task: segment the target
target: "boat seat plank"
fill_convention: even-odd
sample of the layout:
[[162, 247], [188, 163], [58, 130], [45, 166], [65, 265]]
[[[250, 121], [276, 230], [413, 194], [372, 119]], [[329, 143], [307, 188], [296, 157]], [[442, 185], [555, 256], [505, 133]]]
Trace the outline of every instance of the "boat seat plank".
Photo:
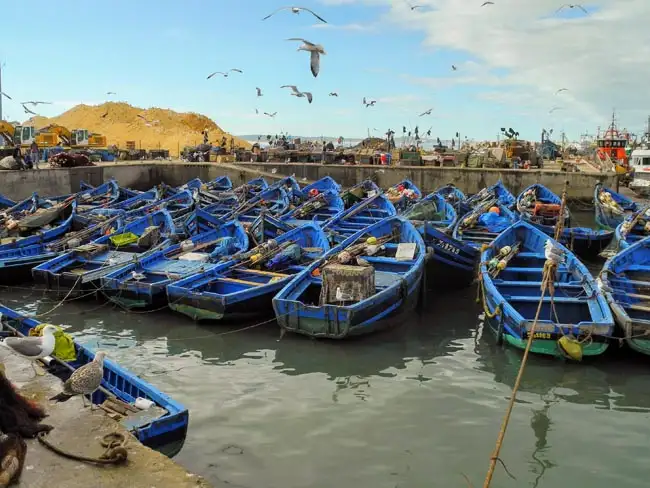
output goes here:
[[[580, 297], [556, 297], [544, 296], [543, 302], [551, 302], [551, 300], [556, 303], [571, 303], [586, 302], [592, 299], [588, 296]], [[533, 302], [538, 303], [541, 297], [537, 296], [503, 296], [510, 302]]]
[[[494, 286], [509, 286], [532, 287], [541, 287], [542, 283], [541, 281], [512, 281], [508, 280], [493, 279]], [[581, 290], [584, 286], [579, 282], [574, 281], [570, 282], [554, 282], [554, 288], [571, 289]]]
[[263, 283], [244, 280], [237, 279], [233, 278], [220, 277], [214, 281], [226, 282], [243, 284], [251, 286], [259, 286], [267, 284], [268, 283]]
[[646, 287], [650, 288], [650, 282], [629, 279], [611, 278], [608, 280], [613, 284], [617, 283], [622, 284], [628, 284], [633, 285], [639, 287]]
[[239, 273], [245, 273], [259, 275], [277, 277], [281, 277], [283, 278], [289, 275], [281, 273], [260, 270], [248, 269], [233, 268], [233, 270], [237, 271]]
[[375, 271], [375, 288], [387, 288], [393, 285], [393, 284], [401, 282], [402, 278], [401, 274], [382, 271]]

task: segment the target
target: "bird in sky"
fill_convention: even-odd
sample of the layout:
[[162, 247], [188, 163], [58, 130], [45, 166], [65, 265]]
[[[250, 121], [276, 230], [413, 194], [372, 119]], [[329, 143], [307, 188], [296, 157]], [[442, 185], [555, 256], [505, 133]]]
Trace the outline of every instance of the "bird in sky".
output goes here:
[[224, 72], [216, 71], [207, 76], [206, 80], [211, 78], [217, 74], [221, 74], [224, 77], [228, 77], [228, 76], [230, 72], [234, 72], [243, 73], [243, 71], [239, 69], [231, 69], [227, 71], [229, 72]]
[[277, 114], [277, 112], [271, 113], [264, 112], [264, 114], [272, 118], [274, 118]]
[[[62, 392], [50, 398], [51, 401], [64, 402], [76, 395], [81, 395], [85, 407], [86, 405], [86, 395], [92, 395], [96, 390], [100, 388], [103, 375], [103, 365], [105, 353], [101, 351], [97, 351], [93, 360], [85, 364], [74, 371], [67, 381], [64, 382]], [[91, 409], [94, 409], [94, 404], [91, 402]]]
[[313, 95], [309, 92], [302, 92], [294, 85], [284, 85], [279, 88], [291, 88], [292, 92], [291, 94], [292, 96], [301, 97], [305, 97], [307, 98], [309, 103], [312, 103]]
[[490, 1], [486, 1], [480, 6], [483, 7], [489, 5], [494, 5], [494, 2]]
[[414, 6], [410, 6], [410, 8], [413, 12], [416, 9], [425, 7], [421, 5], [412, 5]]
[[4, 92], [1, 92], [0, 90], [0, 95], [5, 96], [7, 99], [12, 100], [14, 99]]
[[338, 93], [336, 92], [331, 92], [330, 91], [329, 96], [338, 97]]
[[582, 5], [578, 4], [565, 4], [556, 10], [556, 14], [558, 13], [565, 8], [567, 8], [572, 9], [577, 8], [581, 10], [586, 14], [588, 14], [588, 12]]
[[557, 107], [553, 107], [549, 112], [549, 114], [552, 113], [557, 110], [562, 109], [562, 107], [556, 106]]
[[263, 96], [262, 91], [259, 87], [256, 87], [257, 96], [259, 97]]
[[291, 12], [295, 14], [299, 14], [302, 10], [310, 13], [319, 20], [324, 23], [327, 23], [327, 21], [313, 11], [307, 8], [303, 7], [293, 7], [289, 6], [287, 7], [282, 7], [276, 10], [262, 19], [263, 20], [267, 19], [279, 12], [283, 10], [291, 10]]
[[453, 71], [457, 71], [457, 67], [454, 65], [451, 66], [451, 67]]
[[367, 107], [374, 106], [376, 102], [376, 100], [367, 100], [366, 96], [365, 98], [364, 96], [362, 103]]
[[259, 111], [256, 107], [255, 112], [257, 114], [259, 114]]
[[298, 47], [297, 51], [309, 51], [311, 54], [310, 65], [311, 71], [314, 77], [317, 77], [320, 69], [320, 54], [326, 55], [326, 53], [322, 45], [315, 44], [311, 42], [301, 38], [290, 38], [289, 41], [300, 41], [304, 43], [299, 47]]
[[561, 92], [565, 91], [569, 91], [568, 90], [567, 88], [562, 88], [558, 90], [557, 90], [555, 94], [557, 95], [558, 94]]
[[419, 115], [421, 117], [425, 115], [431, 115], [433, 108], [431, 108], [427, 110]]
[[28, 105], [36, 106], [40, 104], [52, 104], [52, 102], [40, 101], [24, 101], [26, 102], [21, 102], [22, 105]]
[[56, 340], [54, 335], [57, 331], [57, 327], [53, 325], [48, 325], [43, 328], [42, 336], [28, 337], [7, 337], [1, 344], [14, 353], [31, 361], [36, 375], [43, 375], [36, 370], [34, 362], [52, 354], [54, 350]]
[[36, 113], [29, 109], [23, 104], [22, 105], [22, 106], [25, 112], [26, 113], [34, 115], [38, 115]]
[[116, 92], [115, 92], [110, 91], [105, 94], [109, 96], [112, 95], [116, 95]]

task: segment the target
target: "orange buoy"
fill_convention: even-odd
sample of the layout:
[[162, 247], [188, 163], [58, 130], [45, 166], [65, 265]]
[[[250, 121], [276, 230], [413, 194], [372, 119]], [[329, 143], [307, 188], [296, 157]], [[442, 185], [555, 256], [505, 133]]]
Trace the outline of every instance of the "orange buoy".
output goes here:
[[496, 213], [498, 215], [500, 214], [500, 210], [499, 207], [496, 206], [489, 208], [489, 212], [494, 213]]

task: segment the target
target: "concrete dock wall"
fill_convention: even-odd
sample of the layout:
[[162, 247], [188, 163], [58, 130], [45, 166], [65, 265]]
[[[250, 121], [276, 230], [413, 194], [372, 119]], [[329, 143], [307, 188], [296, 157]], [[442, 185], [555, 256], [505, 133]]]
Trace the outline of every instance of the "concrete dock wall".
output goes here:
[[600, 180], [606, 186], [616, 188], [617, 183], [616, 174], [572, 173], [532, 170], [413, 167], [401, 166], [395, 167], [328, 165], [279, 163], [231, 164], [164, 162], [125, 162], [113, 164], [101, 164], [93, 167], [0, 172], [0, 192], [11, 199], [22, 199], [34, 191], [42, 195], [58, 195], [76, 192], [82, 180], [94, 185], [98, 185], [113, 177], [123, 186], [144, 190], [162, 182], [172, 185], [180, 185], [197, 176], [205, 181], [224, 175], [228, 175], [236, 186], [260, 175], [272, 181], [286, 175], [294, 174], [299, 181], [314, 181], [328, 174], [344, 186], [350, 186], [364, 179], [374, 178], [380, 187], [386, 188], [406, 178], [410, 179], [425, 192], [430, 192], [448, 183], [453, 183], [466, 193], [472, 194], [500, 179], [515, 195], [531, 184], [540, 182], [556, 193], [561, 193], [565, 181], [569, 181], [570, 197], [588, 200], [592, 198], [594, 184]]

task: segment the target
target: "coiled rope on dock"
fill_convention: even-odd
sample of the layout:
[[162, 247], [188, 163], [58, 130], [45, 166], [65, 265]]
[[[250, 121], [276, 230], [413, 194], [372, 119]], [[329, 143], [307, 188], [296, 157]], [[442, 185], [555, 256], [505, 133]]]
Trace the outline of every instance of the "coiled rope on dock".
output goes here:
[[[489, 488], [493, 477], [497, 462], [499, 461], [503, 463], [499, 456], [513, 408], [516, 401], [516, 396], [519, 389], [534, 337], [535, 331], [544, 300], [547, 289], [553, 294], [553, 290], [558, 264], [555, 260], [547, 258], [543, 270], [543, 274], [541, 286], [541, 295], [533, 322], [529, 331], [527, 343], [523, 355], [522, 360], [512, 391], [511, 397], [507, 407], [490, 461], [489, 467], [484, 481], [483, 488]], [[555, 240], [558, 241], [562, 233], [564, 223], [561, 217], [556, 225], [555, 234]], [[563, 192], [560, 213], [563, 217], [566, 204], [568, 182], [566, 182]]]

